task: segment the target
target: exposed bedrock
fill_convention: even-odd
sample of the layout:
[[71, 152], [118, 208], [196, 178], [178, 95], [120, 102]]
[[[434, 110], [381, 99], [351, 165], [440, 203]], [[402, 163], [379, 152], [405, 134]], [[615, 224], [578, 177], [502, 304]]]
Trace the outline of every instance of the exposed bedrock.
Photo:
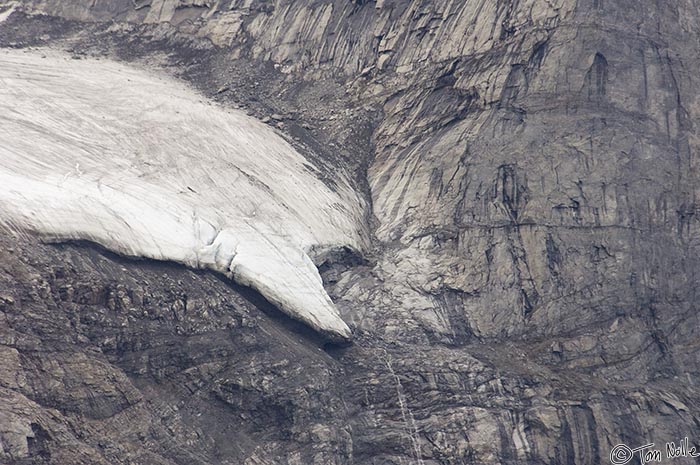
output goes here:
[[[323, 179], [347, 173], [348, 185], [367, 201], [373, 243], [362, 259], [351, 253], [317, 261], [327, 292], [355, 334], [354, 346], [320, 352], [294, 328], [248, 334], [244, 345], [239, 330], [202, 328], [201, 344], [172, 359], [168, 348], [185, 341], [157, 326], [163, 346], [112, 353], [93, 338], [82, 346], [27, 339], [36, 325], [24, 315], [50, 315], [43, 300], [22, 303], [25, 285], [19, 270], [6, 271], [4, 292], [14, 301], [2, 310], [16, 337], [4, 339], [14, 379], [36, 383], [37, 346], [63, 357], [68, 350], [106, 358], [103, 366], [123, 374], [124, 392], [150, 399], [166, 384], [170, 393], [156, 409], [143, 402], [114, 401], [129, 413], [143, 407], [149, 422], [181, 417], [182, 425], [152, 436], [120, 435], [107, 419], [92, 419], [106, 448], [93, 447], [94, 432], [77, 429], [72, 441], [111, 463], [127, 463], [112, 448], [147, 450], [165, 464], [193, 461], [167, 448], [167, 441], [188, 441], [202, 463], [285, 464], [605, 464], [615, 444], [639, 445], [700, 438], [697, 380], [699, 375], [698, 342], [698, 117], [700, 4], [693, 1], [379, 1], [61, 2], [48, 0], [15, 2], [14, 12], [0, 26], [0, 41], [13, 47], [50, 46], [69, 50], [76, 58], [98, 55], [161, 67], [178, 75], [224, 105], [235, 105], [281, 129], [318, 167]], [[23, 388], [20, 381], [5, 388], [12, 400], [10, 435], [16, 464], [38, 457], [53, 464], [69, 418], [97, 417], [86, 399], [69, 393], [48, 399], [43, 387]], [[48, 277], [63, 252], [79, 260], [108, 260], [79, 248], [58, 250], [29, 243], [24, 254], [36, 257], [35, 273]], [[85, 330], [100, 333], [108, 324], [88, 321], [87, 315], [109, 311], [100, 300], [85, 311]], [[242, 418], [228, 429], [185, 413]], [[195, 282], [183, 280], [183, 292], [209, 294], [209, 275]], [[81, 380], [84, 373], [61, 362], [43, 369]], [[216, 334], [224, 334], [236, 349], [219, 356]], [[135, 331], [119, 330], [126, 345], [141, 340]], [[133, 365], [155, 358], [168, 367], [166, 380], [157, 365]], [[192, 382], [197, 403], [175, 411], [171, 406], [189, 402]], [[120, 263], [130, 273], [146, 273], [139, 264]], [[97, 379], [111, 379], [91, 365], [84, 369]], [[103, 281], [101, 267], [90, 264], [88, 273]], [[123, 416], [127, 431], [144, 422]], [[127, 278], [116, 272], [108, 278], [126, 285]], [[273, 365], [283, 351], [289, 365]], [[260, 316], [270, 325], [282, 324], [272, 316]], [[70, 298], [57, 308], [73, 309]], [[228, 451], [225, 441], [243, 444]]]

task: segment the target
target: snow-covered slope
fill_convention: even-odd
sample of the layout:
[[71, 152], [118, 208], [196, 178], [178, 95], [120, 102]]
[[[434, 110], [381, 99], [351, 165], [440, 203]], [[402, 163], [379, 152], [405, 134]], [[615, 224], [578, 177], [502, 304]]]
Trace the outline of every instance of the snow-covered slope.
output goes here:
[[345, 339], [351, 334], [324, 290], [317, 269], [307, 253], [335, 246], [361, 247], [362, 201], [342, 178], [333, 190], [319, 180], [309, 162], [272, 129], [239, 111], [227, 110], [209, 102], [176, 80], [117, 63], [97, 59], [75, 60], [55, 51], [26, 52], [5, 50], [0, 52], [0, 213], [11, 222], [55, 239], [85, 239], [122, 254], [174, 261], [227, 273], [237, 282], [255, 288], [283, 311], [331, 337]]

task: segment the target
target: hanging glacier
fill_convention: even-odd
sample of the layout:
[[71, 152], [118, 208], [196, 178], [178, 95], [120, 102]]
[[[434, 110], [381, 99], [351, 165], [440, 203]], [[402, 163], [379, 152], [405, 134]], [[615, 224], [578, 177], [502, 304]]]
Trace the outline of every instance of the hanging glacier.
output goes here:
[[363, 249], [363, 200], [341, 173], [332, 188], [320, 180], [313, 165], [272, 128], [239, 110], [225, 108], [208, 100], [174, 78], [116, 62], [93, 59], [75, 60], [61, 52], [48, 50], [24, 51], [2, 50], [0, 60], [0, 206], [5, 222], [52, 240], [88, 240], [122, 255], [180, 262], [192, 267], [212, 269], [226, 274], [240, 284], [254, 288], [285, 313], [333, 339], [349, 340], [351, 333], [324, 289], [311, 254], [337, 247]]

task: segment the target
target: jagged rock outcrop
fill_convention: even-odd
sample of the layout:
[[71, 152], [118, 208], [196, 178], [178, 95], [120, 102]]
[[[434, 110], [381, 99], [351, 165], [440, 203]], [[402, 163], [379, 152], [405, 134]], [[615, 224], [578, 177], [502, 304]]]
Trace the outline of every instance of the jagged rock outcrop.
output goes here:
[[[81, 451], [83, 463], [132, 463], [357, 464], [604, 464], [614, 444], [639, 445], [700, 438], [696, 384], [700, 371], [697, 346], [698, 207], [698, 52], [693, 45], [700, 31], [697, 2], [579, 0], [541, 1], [219, 1], [13, 1], [0, 26], [0, 44], [19, 48], [45, 46], [67, 49], [77, 58], [95, 54], [170, 70], [216, 100], [278, 125], [329, 178], [344, 172], [372, 208], [373, 248], [363, 255], [334, 253], [319, 265], [327, 291], [356, 336], [352, 347], [319, 349], [314, 338], [269, 310], [266, 317], [213, 277], [165, 265], [123, 262], [77, 246], [42, 246], [29, 239], [2, 239], [22, 253], [3, 260], [3, 365], [2, 450], [10, 463], [62, 463], [64, 451]], [[227, 296], [193, 311], [198, 335], [176, 320], [190, 314], [177, 309], [152, 322], [147, 315], [178, 304], [168, 295], [138, 306], [127, 330], [106, 298], [85, 307], [50, 277], [69, 254], [72, 288], [85, 281], [120, 284], [137, 293], [132, 274], [150, 281], [186, 273], [180, 293]], [[256, 327], [227, 326], [218, 319], [247, 312], [261, 318]], [[80, 327], [60, 324], [59, 315], [82, 314]], [[118, 351], [100, 342], [116, 331], [123, 342]], [[227, 299], [237, 304], [220, 311]]]

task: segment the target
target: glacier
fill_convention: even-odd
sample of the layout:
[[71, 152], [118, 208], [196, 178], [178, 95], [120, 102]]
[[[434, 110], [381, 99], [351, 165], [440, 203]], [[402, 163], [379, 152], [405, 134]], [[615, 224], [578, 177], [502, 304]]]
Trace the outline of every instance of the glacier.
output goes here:
[[126, 256], [175, 261], [196, 268], [211, 269], [225, 274], [238, 283], [255, 289], [284, 312], [334, 340], [350, 340], [351, 332], [326, 292], [314, 260], [320, 253], [340, 246], [360, 251], [365, 247], [364, 200], [342, 173], [337, 176], [333, 189], [320, 180], [314, 165], [272, 128], [239, 110], [227, 108], [211, 101], [171, 76], [110, 60], [91, 58], [76, 60], [57, 50], [18, 51], [3, 49], [0, 54], [0, 211], [6, 225], [32, 231], [50, 241], [87, 240]]

